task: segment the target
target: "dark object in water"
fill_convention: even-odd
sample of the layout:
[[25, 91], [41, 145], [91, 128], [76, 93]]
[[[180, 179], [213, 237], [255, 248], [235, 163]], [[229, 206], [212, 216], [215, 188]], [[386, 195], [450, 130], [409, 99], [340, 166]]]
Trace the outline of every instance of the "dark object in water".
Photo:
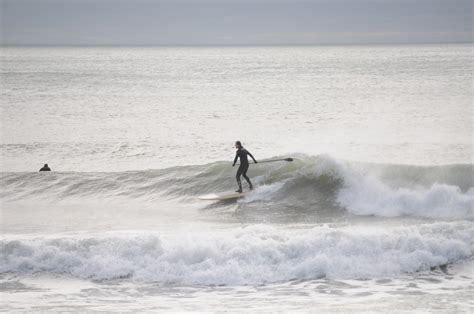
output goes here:
[[49, 164], [44, 164], [44, 166], [38, 171], [51, 171], [51, 170], [48, 165]]

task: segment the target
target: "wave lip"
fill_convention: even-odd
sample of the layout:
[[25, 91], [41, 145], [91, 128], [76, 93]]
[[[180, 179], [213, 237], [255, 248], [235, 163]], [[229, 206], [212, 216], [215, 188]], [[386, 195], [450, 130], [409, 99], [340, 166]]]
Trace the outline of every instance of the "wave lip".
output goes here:
[[326, 277], [332, 279], [385, 277], [426, 270], [436, 266], [463, 261], [472, 257], [474, 250], [473, 227], [470, 223], [434, 223], [423, 226], [401, 227], [390, 230], [378, 228], [363, 229], [354, 227], [339, 229], [324, 227], [294, 231], [284, 231], [266, 226], [253, 226], [218, 234], [210, 233], [177, 235], [173, 237], [166, 237], [155, 234], [123, 235], [77, 238], [6, 240], [0, 241], [0, 273], [31, 273], [42, 272], [58, 274], [68, 274], [78, 278], [101, 280], [123, 279], [181, 285], [234, 285], [282, 282], [297, 279], [306, 280]]

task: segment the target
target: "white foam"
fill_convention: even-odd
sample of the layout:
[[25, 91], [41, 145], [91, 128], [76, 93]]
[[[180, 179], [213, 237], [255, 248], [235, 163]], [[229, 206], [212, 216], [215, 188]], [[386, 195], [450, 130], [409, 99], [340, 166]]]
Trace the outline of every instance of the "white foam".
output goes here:
[[312, 229], [289, 231], [266, 226], [254, 226], [230, 231], [186, 234], [177, 234], [173, 236], [163, 236], [156, 234], [121, 234], [96, 236], [88, 238], [68, 237], [53, 239], [35, 239], [11, 240], [5, 239], [0, 242], [0, 272], [29, 273], [41, 272], [67, 274], [81, 278], [89, 278], [98, 280], [124, 278], [134, 280], [181, 284], [213, 285], [258, 284], [296, 279], [333, 278], [370, 278], [382, 276], [394, 276], [403, 273], [427, 270], [431, 267], [472, 258], [474, 248], [473, 241], [474, 226], [470, 223], [452, 222], [420, 226], [389, 228], [356, 228], [334, 229], [327, 227], [316, 227]]
[[271, 184], [258, 186], [253, 192], [243, 198], [242, 198], [237, 202], [242, 203], [248, 203], [256, 201], [270, 201], [278, 191], [280, 191], [286, 182], [286, 179], [285, 181], [281, 181]]
[[375, 215], [388, 217], [392, 217], [405, 215], [435, 218], [462, 219], [474, 219], [474, 194], [471, 189], [464, 194], [459, 187], [451, 185], [434, 183], [429, 187], [403, 187], [395, 188], [391, 187], [385, 183], [374, 174], [365, 174], [363, 175], [347, 169], [340, 169], [341, 173], [344, 178], [344, 186], [339, 192], [337, 196], [338, 202], [352, 213], [360, 215]]

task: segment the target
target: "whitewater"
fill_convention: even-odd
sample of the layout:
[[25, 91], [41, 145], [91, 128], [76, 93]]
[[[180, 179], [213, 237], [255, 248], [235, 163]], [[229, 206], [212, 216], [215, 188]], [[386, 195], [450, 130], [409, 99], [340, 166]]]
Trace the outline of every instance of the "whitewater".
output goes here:
[[[473, 310], [474, 264], [474, 174], [472, 140], [472, 45], [385, 45], [377, 46], [262, 47], [60, 48], [1, 48], [1, 59], [0, 266], [0, 311], [6, 311], [321, 311], [414, 311], [468, 312]], [[293, 158], [289, 161], [250, 164], [249, 174], [255, 186], [254, 192], [237, 200], [218, 202], [197, 200], [198, 195], [236, 190], [233, 141], [240, 139], [258, 160]], [[37, 172], [47, 162], [53, 171]]]

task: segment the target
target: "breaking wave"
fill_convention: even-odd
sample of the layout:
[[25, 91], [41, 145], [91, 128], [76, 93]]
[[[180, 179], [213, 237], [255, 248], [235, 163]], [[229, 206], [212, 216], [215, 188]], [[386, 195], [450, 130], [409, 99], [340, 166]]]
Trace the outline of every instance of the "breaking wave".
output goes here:
[[19, 239], [0, 241], [0, 273], [42, 273], [65, 274], [84, 279], [106, 280], [121, 279], [164, 283], [169, 284], [222, 285], [260, 284], [296, 280], [305, 280], [321, 278], [339, 279], [346, 278], [371, 278], [423, 271], [428, 271], [432, 268], [471, 259], [474, 248], [473, 236], [474, 228], [470, 223], [450, 222], [408, 227], [387, 228], [377, 227], [352, 227], [332, 229], [326, 226], [303, 230], [291, 231], [258, 225], [223, 232], [183, 234], [168, 236], [150, 233], [105, 235], [83, 238], [76, 237]]
[[[316, 156], [298, 155], [294, 162], [266, 163], [251, 166], [249, 173], [258, 186], [254, 194], [238, 202], [242, 206], [253, 203], [265, 204], [266, 208], [277, 208], [281, 211], [297, 208], [304, 208], [307, 213], [328, 209], [343, 211], [358, 215], [370, 215], [390, 217], [403, 216], [412, 216], [449, 219], [474, 219], [474, 174], [473, 165], [467, 164], [435, 166], [385, 165], [340, 161], [324, 155]], [[177, 167], [159, 170], [116, 172], [92, 172], [88, 173], [76, 172], [26, 173], [2, 173], [0, 179], [1, 199], [5, 201], [48, 200], [56, 201], [71, 200], [87, 200], [106, 199], [153, 202], [165, 197], [178, 199], [185, 202], [194, 199], [197, 195], [235, 189], [234, 169], [223, 161], [205, 165]]]

